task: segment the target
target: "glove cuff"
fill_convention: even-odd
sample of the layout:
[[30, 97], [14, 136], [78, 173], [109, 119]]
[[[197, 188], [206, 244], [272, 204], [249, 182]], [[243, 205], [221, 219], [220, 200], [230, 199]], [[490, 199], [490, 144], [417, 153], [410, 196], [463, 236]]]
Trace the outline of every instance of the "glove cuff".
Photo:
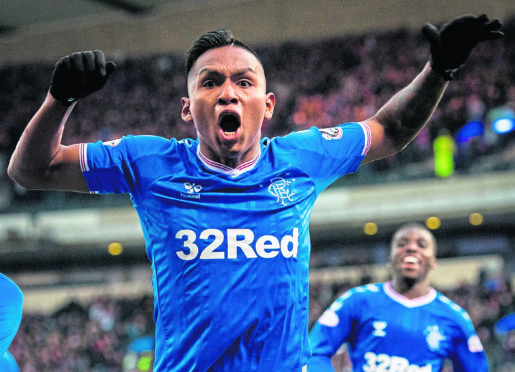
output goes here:
[[446, 81], [450, 81], [454, 80], [454, 73], [459, 69], [457, 68], [450, 68], [444, 69], [441, 67], [435, 66], [435, 64], [433, 58], [431, 57], [430, 61], [430, 65], [433, 71], [434, 71], [442, 76]]
[[446, 81], [450, 81], [454, 80], [454, 73], [458, 70], [456, 69], [448, 69], [441, 72], [439, 72]]
[[68, 107], [72, 105], [75, 102], [79, 100], [79, 98], [66, 98], [60, 97], [60, 95], [55, 92], [52, 86], [51, 86], [49, 90], [50, 93], [54, 99], [62, 104], [63, 106]]
[[71, 106], [71, 105], [79, 100], [79, 98], [69, 98], [63, 101], [61, 101], [63, 105], [67, 107]]

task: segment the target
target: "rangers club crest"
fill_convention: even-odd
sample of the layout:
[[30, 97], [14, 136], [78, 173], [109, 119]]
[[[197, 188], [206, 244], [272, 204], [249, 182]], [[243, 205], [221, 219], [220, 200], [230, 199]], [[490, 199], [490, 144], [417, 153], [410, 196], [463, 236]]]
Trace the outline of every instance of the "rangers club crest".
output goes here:
[[292, 181], [286, 180], [281, 177], [277, 177], [272, 179], [269, 187], [268, 188], [269, 193], [276, 197], [276, 202], [286, 206], [288, 201], [289, 202], [293, 201], [294, 192], [290, 191], [289, 187]]
[[440, 331], [438, 326], [436, 325], [431, 325], [433, 326], [428, 326], [424, 332], [424, 334], [426, 337], [426, 341], [431, 351], [439, 350], [441, 341], [445, 340], [446, 338]]

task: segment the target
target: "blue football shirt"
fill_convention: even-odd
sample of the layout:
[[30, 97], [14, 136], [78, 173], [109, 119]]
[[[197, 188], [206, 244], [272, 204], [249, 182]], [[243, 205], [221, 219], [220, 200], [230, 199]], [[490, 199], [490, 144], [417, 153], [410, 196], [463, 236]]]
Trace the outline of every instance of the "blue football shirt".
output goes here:
[[5, 354], [0, 354], [0, 371], [5, 372], [19, 372], [19, 368], [17, 362], [9, 351], [7, 351], [3, 353]]
[[487, 359], [478, 336], [468, 315], [462, 308], [434, 289], [427, 295], [418, 299], [410, 300], [396, 293], [387, 282], [357, 287], [346, 292], [328, 308], [313, 327], [309, 335], [313, 355], [308, 368], [308, 372], [334, 371], [329, 360], [343, 343], [347, 343], [354, 371], [436, 372], [441, 370], [443, 362], [447, 358], [453, 362], [453, 372], [483, 372], [488, 371]]
[[22, 317], [23, 305], [23, 294], [20, 288], [9, 278], [3, 274], [0, 273], [0, 357], [0, 371], [17, 371], [18, 368], [13, 356], [7, 351], [19, 328]]
[[0, 272], [0, 351], [0, 355], [7, 351], [18, 330], [22, 318], [23, 294], [20, 288], [9, 278]]
[[206, 158], [198, 151], [198, 141], [188, 139], [179, 141], [150, 136], [130, 136], [108, 143], [81, 144], [80, 156], [82, 169], [91, 192], [106, 193], [129, 193], [139, 217], [146, 243], [147, 253], [152, 263], [156, 332], [155, 371], [299, 371], [307, 364], [310, 354], [307, 332], [308, 318], [308, 277], [310, 246], [308, 224], [313, 205], [320, 192], [342, 175], [356, 171], [370, 146], [370, 131], [365, 124], [350, 123], [333, 128], [308, 130], [272, 139], [261, 139], [261, 155], [233, 170]]

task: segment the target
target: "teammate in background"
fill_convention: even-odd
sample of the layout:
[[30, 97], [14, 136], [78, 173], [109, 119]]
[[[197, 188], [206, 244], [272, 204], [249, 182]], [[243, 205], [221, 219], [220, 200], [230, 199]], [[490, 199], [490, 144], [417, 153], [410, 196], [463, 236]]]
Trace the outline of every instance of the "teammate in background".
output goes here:
[[8, 171], [13, 180], [29, 189], [51, 189], [98, 193], [129, 193], [139, 216], [152, 266], [156, 330], [155, 371], [305, 371], [310, 355], [308, 336], [308, 277], [310, 248], [309, 219], [316, 197], [331, 183], [345, 174], [355, 172], [359, 165], [391, 155], [403, 149], [429, 120], [455, 70], [463, 64], [477, 43], [502, 37], [501, 21], [467, 15], [456, 19], [439, 29], [429, 24], [423, 29], [431, 45], [431, 60], [406, 88], [397, 93], [372, 117], [362, 122], [342, 124], [330, 129], [312, 129], [272, 139], [260, 138], [263, 122], [272, 119], [276, 96], [267, 90], [264, 70], [257, 53], [227, 30], [209, 32], [198, 39], [186, 55], [187, 96], [182, 99], [182, 119], [195, 125], [198, 138], [180, 140], [149, 136], [126, 136], [119, 140], [66, 146], [60, 143], [65, 124], [77, 101], [102, 88], [116, 67], [100, 50], [74, 53], [57, 61], [46, 99], [25, 130], [11, 159]]
[[15, 283], [6, 276], [0, 273], [0, 371], [5, 372], [17, 372], [19, 369], [15, 360], [8, 350], [9, 347], [17, 332], [21, 322], [22, 317], [23, 299], [23, 293]]
[[488, 371], [487, 359], [479, 338], [467, 313], [456, 304], [430, 286], [430, 273], [436, 266], [436, 242], [432, 233], [420, 224], [408, 224], [400, 227], [392, 238], [389, 264], [392, 272], [391, 281], [365, 285], [353, 288], [342, 295], [323, 313], [309, 334], [313, 354], [309, 366], [309, 372], [334, 371], [331, 359], [342, 345], [346, 343], [354, 371], [441, 371], [446, 359], [453, 361], [453, 372], [481, 372]]

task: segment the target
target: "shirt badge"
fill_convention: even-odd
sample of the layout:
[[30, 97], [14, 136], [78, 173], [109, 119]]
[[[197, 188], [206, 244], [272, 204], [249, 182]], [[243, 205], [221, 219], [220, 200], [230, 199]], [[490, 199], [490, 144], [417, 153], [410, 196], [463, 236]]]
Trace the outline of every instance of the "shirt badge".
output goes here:
[[426, 341], [431, 351], [439, 350], [441, 341], [445, 340], [446, 338], [440, 331], [438, 326], [436, 325], [430, 325], [432, 326], [428, 326], [424, 332], [424, 334], [426, 337]]
[[118, 145], [121, 141], [121, 138], [118, 139], [112, 140], [111, 140], [103, 142], [103, 144], [109, 146], [114, 147]]
[[268, 188], [268, 190], [272, 195], [276, 197], [276, 202], [286, 206], [288, 201], [293, 201], [293, 196], [296, 194], [290, 190], [289, 187], [292, 181], [288, 181], [281, 177], [276, 177], [271, 180], [271, 184]]
[[338, 127], [333, 127], [331, 128], [324, 128], [320, 129], [321, 134], [322, 132], [322, 137], [327, 140], [336, 140], [342, 138], [343, 134], [342, 128]]
[[385, 330], [387, 326], [387, 322], [383, 321], [374, 321], [372, 324], [374, 328], [373, 335], [376, 336], [380, 337], [384, 337], [387, 335], [386, 334]]
[[181, 193], [181, 196], [184, 198], [196, 199], [200, 199], [200, 194], [199, 194], [202, 189], [202, 186], [194, 183], [192, 182], [184, 182], [184, 187], [187, 193]]

